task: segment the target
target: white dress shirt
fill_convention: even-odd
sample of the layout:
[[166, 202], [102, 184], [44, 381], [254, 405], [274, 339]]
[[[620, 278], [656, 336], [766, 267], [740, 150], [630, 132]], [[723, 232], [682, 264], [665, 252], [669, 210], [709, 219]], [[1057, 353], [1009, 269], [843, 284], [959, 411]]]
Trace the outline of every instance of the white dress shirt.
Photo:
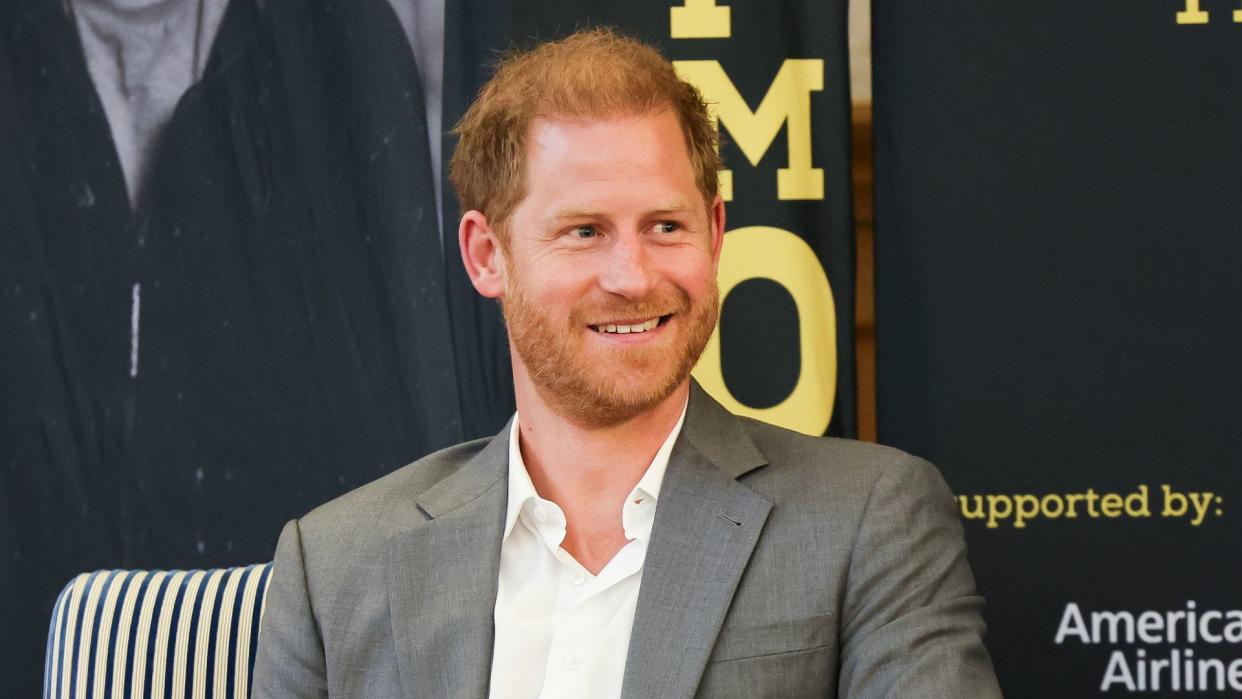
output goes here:
[[518, 447], [518, 417], [514, 418], [509, 441], [508, 505], [501, 549], [497, 599], [494, 610], [495, 632], [489, 696], [493, 699], [619, 698], [647, 547], [649, 542], [661, 483], [675, 441], [685, 419], [685, 406], [680, 417], [619, 512], [628, 543], [594, 576], [562, 548], [567, 522], [560, 506], [537, 495]]

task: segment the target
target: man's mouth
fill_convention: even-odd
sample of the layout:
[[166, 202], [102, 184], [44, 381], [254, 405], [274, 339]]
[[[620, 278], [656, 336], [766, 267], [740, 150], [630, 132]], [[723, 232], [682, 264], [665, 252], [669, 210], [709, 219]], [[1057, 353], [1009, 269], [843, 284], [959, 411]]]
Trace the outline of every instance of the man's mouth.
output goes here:
[[633, 334], [646, 332], [654, 329], [669, 316], [665, 315], [635, 322], [591, 324], [590, 327], [597, 332], [605, 334]]

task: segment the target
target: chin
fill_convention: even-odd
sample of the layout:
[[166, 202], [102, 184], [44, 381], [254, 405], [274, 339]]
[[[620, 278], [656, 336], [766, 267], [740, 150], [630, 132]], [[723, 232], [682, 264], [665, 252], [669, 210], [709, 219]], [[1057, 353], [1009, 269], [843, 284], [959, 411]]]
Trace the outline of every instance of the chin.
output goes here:
[[546, 385], [538, 387], [546, 403], [564, 417], [579, 424], [596, 427], [610, 426], [624, 422], [652, 409], [668, 398], [684, 380], [684, 376], [670, 375], [647, 377], [636, 379], [632, 373], [621, 371], [628, 375], [623, 380], [614, 374], [607, 377], [576, 377], [580, 380], [559, 381], [553, 386]]

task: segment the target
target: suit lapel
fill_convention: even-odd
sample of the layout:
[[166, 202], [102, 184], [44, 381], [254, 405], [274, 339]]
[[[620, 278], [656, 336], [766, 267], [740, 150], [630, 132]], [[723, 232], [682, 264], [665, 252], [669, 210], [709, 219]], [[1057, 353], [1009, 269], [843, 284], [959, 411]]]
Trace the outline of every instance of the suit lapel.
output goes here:
[[648, 549], [627, 659], [623, 687], [623, 697], [687, 698], [693, 696], [739, 580], [759, 536], [772, 504], [736, 480], [738, 476], [766, 463], [736, 419], [695, 385], [683, 430], [676, 443], [660, 493], [650, 548]]
[[413, 697], [453, 697], [480, 699], [487, 697], [494, 635], [493, 613], [497, 588], [500, 549], [507, 493], [507, 428], [457, 471], [418, 498], [418, 507], [427, 518], [393, 535], [389, 545], [388, 577], [391, 617], [404, 696]]

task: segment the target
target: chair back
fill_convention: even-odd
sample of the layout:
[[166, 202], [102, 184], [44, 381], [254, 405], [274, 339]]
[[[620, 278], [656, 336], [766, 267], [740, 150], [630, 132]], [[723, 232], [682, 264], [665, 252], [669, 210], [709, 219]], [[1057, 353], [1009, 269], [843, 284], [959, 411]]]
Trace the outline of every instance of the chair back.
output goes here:
[[45, 659], [44, 699], [147, 699], [246, 699], [271, 567], [270, 563], [222, 569], [179, 571], [116, 570], [80, 574], [68, 583], [57, 599], [50, 624]]

